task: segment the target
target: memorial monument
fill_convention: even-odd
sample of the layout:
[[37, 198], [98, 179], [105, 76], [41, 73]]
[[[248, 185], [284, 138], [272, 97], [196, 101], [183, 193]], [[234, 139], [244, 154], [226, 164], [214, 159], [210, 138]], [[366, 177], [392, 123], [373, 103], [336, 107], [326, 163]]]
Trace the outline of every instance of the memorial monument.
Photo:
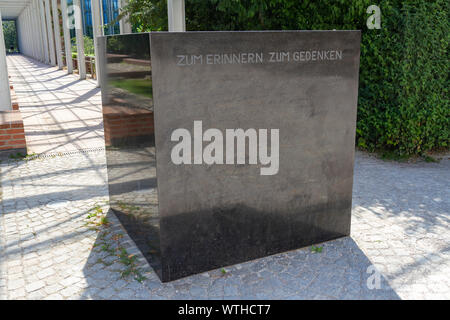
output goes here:
[[163, 282], [193, 274], [349, 235], [352, 194], [354, 150], [360, 45], [360, 31], [262, 31], [258, 32], [191, 32], [175, 33], [159, 32], [101, 37], [98, 42], [106, 57], [100, 64], [103, 71], [102, 92], [110, 199], [111, 207]]

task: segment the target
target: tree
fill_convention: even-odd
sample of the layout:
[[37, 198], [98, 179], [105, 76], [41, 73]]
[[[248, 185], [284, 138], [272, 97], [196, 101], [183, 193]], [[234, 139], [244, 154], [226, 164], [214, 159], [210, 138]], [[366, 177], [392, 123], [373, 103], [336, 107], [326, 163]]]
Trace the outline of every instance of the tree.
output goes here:
[[3, 30], [5, 42], [5, 46], [7, 50], [13, 49], [13, 51], [17, 51], [18, 50], [17, 39], [16, 28], [15, 21], [3, 21]]
[[155, 31], [163, 31], [167, 30], [167, 25], [168, 21], [167, 14], [167, 0], [129, 0], [127, 5], [123, 7], [121, 13], [116, 20], [127, 19], [125, 15], [129, 15], [130, 23], [135, 26], [138, 32]]

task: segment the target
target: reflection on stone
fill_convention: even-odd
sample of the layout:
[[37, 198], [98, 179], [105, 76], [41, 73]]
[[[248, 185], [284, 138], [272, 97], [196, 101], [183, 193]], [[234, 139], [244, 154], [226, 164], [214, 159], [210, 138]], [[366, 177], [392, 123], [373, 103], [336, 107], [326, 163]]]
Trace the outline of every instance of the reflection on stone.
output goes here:
[[106, 146], [130, 145], [153, 140], [153, 110], [150, 51], [148, 34], [123, 35], [106, 37], [106, 58], [105, 69], [106, 80], [102, 88], [103, 92], [102, 97]]
[[110, 206], [134, 241], [155, 270], [160, 274], [159, 225], [157, 188], [156, 179], [156, 168], [154, 143], [152, 86], [149, 41], [148, 34], [137, 34], [133, 35], [106, 37], [106, 60], [104, 65], [106, 77], [102, 88], [104, 125], [110, 200]]
[[158, 273], [160, 267], [159, 234], [158, 199], [156, 186], [156, 174], [155, 151], [154, 147], [142, 147], [138, 148], [107, 148], [106, 154], [107, 159], [110, 205], [123, 225], [143, 254]]

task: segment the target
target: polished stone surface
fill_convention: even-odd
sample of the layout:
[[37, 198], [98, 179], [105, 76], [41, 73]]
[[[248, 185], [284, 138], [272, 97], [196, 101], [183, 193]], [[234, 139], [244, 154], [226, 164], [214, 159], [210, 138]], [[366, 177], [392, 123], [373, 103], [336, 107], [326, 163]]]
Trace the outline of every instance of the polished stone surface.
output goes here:
[[132, 34], [101, 37], [98, 43], [103, 53], [102, 66], [102, 99], [105, 133], [106, 153], [110, 206], [134, 241], [156, 271], [160, 270], [159, 255], [159, 229], [158, 204], [156, 185], [156, 170], [154, 141], [152, 89], [149, 40], [149, 34]]
[[[119, 145], [107, 151], [109, 180], [112, 208], [164, 282], [192, 274], [344, 236], [350, 234], [350, 219], [358, 78], [360, 33], [355, 31], [295, 31], [291, 32], [218, 32], [150, 33], [152, 87], [151, 104], [132, 97], [129, 105], [137, 108], [147, 104], [154, 115], [157, 171], [154, 171], [154, 153], [149, 138], [121, 137]], [[227, 129], [254, 129], [259, 145], [253, 144], [257, 152], [254, 160], [248, 145], [242, 157], [236, 157], [237, 147], [217, 148], [209, 156], [216, 156], [216, 164], [207, 164], [206, 151], [210, 143], [201, 135], [213, 127], [216, 140], [222, 133], [225, 146]], [[135, 60], [142, 60], [133, 53], [108, 51], [108, 85], [119, 79], [144, 79], [149, 76], [136, 67]], [[190, 156], [185, 149], [177, 155], [186, 156], [182, 165], [172, 157], [173, 149], [181, 140], [171, 138], [176, 129], [182, 129], [192, 136]], [[279, 129], [279, 166], [263, 163], [261, 132], [267, 129], [267, 153], [276, 156], [275, 138], [269, 138]], [[153, 203], [137, 204], [132, 195], [136, 192], [152, 192]], [[135, 48], [130, 40], [123, 50], [133, 50], [143, 47], [143, 40], [135, 40]], [[129, 93], [122, 96], [112, 95], [116, 100], [123, 96], [123, 106], [128, 106]], [[119, 169], [130, 170], [128, 174], [113, 173]], [[263, 175], [264, 168], [274, 167], [267, 175]], [[107, 39], [124, 39], [128, 36], [107, 37]], [[145, 205], [152, 205], [151, 210], [144, 209]], [[246, 143], [252, 145], [251, 139], [245, 139]], [[147, 70], [142, 62], [139, 67]], [[144, 39], [148, 34], [138, 35]]]
[[[221, 32], [151, 33], [151, 46], [159, 211], [163, 281], [176, 279], [183, 276], [344, 236], [350, 234], [350, 219], [358, 78], [360, 33], [356, 31], [297, 31], [291, 32]], [[202, 121], [203, 132], [210, 128], [216, 128], [225, 134], [225, 129], [279, 129], [279, 172], [273, 175], [261, 175], [261, 164], [248, 164], [252, 154], [245, 152], [245, 164], [174, 164], [171, 158], [172, 149], [178, 142], [170, 141], [173, 130], [185, 128], [193, 135], [194, 121]], [[224, 157], [229, 156], [230, 150], [224, 149]], [[194, 144], [191, 157], [196, 157]], [[203, 149], [209, 144], [203, 141]]]

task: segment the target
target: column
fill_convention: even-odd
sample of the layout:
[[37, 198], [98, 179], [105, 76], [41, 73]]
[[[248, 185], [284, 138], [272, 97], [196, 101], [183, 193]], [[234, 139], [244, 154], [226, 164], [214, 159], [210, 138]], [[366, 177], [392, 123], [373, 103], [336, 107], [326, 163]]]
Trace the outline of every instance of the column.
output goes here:
[[17, 39], [17, 43], [19, 52], [21, 52], [21, 40], [20, 33], [21, 35], [20, 31], [21, 32], [20, 28], [19, 17], [17, 17], [15, 22], [16, 24]]
[[62, 25], [63, 30], [64, 42], [66, 59], [67, 71], [69, 74], [73, 73], [73, 65], [72, 58], [71, 43], [69, 25], [68, 26], [69, 21], [67, 9], [67, 0], [61, 0]]
[[44, 42], [41, 31], [42, 30], [40, 17], [40, 13], [39, 6], [37, 2], [39, 0], [32, 0], [32, 7], [33, 15], [35, 23], [35, 29], [37, 33], [37, 40], [39, 44], [39, 59], [41, 62], [45, 62]]
[[97, 37], [103, 35], [103, 29], [101, 16], [100, 5], [100, 0], [91, 0], [91, 8], [93, 28], [94, 49], [95, 51], [95, 64], [97, 81], [97, 87], [101, 87], [100, 79], [101, 79], [100, 75], [101, 71], [98, 63], [100, 60], [97, 43]]
[[43, 39], [44, 53], [45, 57], [45, 61], [48, 65], [50, 62], [50, 55], [49, 50], [48, 35], [46, 29], [46, 21], [45, 17], [44, 0], [39, 0], [39, 6], [41, 26], [41, 34]]
[[38, 30], [36, 26], [35, 15], [35, 13], [33, 7], [33, 1], [31, 1], [29, 5], [30, 11], [30, 19], [33, 32], [33, 36], [35, 43], [35, 58], [36, 60], [40, 60], [40, 50], [39, 43], [40, 45], [39, 37], [39, 33], [36, 31]]
[[27, 43], [28, 49], [27, 55], [30, 56], [34, 55], [33, 54], [33, 46], [30, 35], [29, 19], [28, 14], [28, 7], [27, 7], [21, 12], [23, 13], [23, 17], [26, 28]]
[[36, 36], [32, 18], [31, 3], [27, 8], [27, 17], [29, 28], [29, 33], [31, 42], [32, 52], [31, 56], [35, 59], [37, 59], [38, 55], [37, 42], [37, 38]]
[[82, 23], [80, 0], [73, 0], [73, 4], [78, 9], [74, 11], [75, 19], [75, 24], [76, 38], [78, 67], [79, 75], [80, 79], [86, 79], [86, 67], [85, 63], [84, 44], [83, 26]]
[[[129, 21], [129, 15], [127, 15], [120, 19], [119, 22], [120, 30], [120, 34], [125, 34], [132, 33], [132, 27], [130, 22]], [[119, 9], [127, 5], [128, 4], [128, 0], [119, 0]]]
[[28, 42], [27, 33], [24, 15], [24, 12], [22, 11], [18, 18], [18, 20], [20, 27], [21, 51], [21, 53], [25, 55], [28, 55]]
[[23, 37], [24, 39], [23, 30], [23, 26], [21, 16], [20, 14], [17, 18], [17, 30], [18, 34], [19, 50], [22, 54], [25, 54], [25, 47]]
[[24, 29], [23, 27], [26, 42], [24, 43], [26, 50], [26, 55], [29, 56], [31, 55], [31, 51], [30, 32], [29, 34], [30, 30], [28, 23], [27, 17], [26, 10], [24, 10], [21, 15], [21, 19], [23, 23]]
[[185, 22], [185, 1], [183, 0], [168, 0], [168, 30], [171, 32], [182, 32], [186, 31]]
[[45, 0], [45, 11], [47, 28], [48, 38], [49, 47], [50, 61], [52, 66], [56, 65], [55, 47], [54, 36], [52, 30], [52, 25], [50, 9], [50, 2], [49, 0]]
[[11, 105], [10, 88], [8, 74], [6, 59], [6, 51], [3, 30], [1, 12], [0, 10], [0, 111], [4, 111], [11, 110]]
[[[99, 60], [95, 62], [97, 63], [96, 64], [100, 70], [106, 70], [106, 63], [107, 59], [106, 54], [106, 37], [99, 37], [96, 44], [97, 46], [97, 51], [99, 54]], [[97, 75], [100, 86], [106, 86], [107, 84], [107, 77], [106, 72], [101, 72], [101, 73]], [[106, 103], [108, 99], [107, 90], [102, 89], [101, 92], [102, 99], [102, 103]]]
[[60, 30], [59, 17], [58, 12], [57, 1], [56, 0], [52, 0], [53, 25], [55, 42], [56, 54], [56, 58], [57, 64], [59, 69], [62, 69], [63, 66], [62, 55]]

